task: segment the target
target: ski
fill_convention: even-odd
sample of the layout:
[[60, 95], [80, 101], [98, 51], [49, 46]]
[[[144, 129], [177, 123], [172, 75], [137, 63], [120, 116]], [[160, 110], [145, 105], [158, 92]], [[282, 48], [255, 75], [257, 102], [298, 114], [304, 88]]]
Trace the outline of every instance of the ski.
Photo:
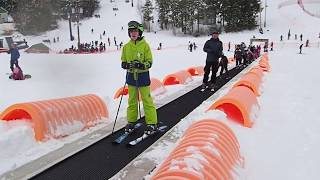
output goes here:
[[208, 90], [212, 92], [214, 92], [214, 88], [212, 87], [213, 88], [207, 87], [205, 88], [201, 88], [200, 91], [203, 92], [206, 90]]
[[130, 132], [125, 132], [122, 134], [112, 142], [115, 144], [121, 144], [129, 135], [135, 131], [144, 124], [140, 123], [137, 123], [136, 125], [135, 123], [134, 129]]
[[159, 132], [164, 132], [167, 127], [168, 126], [163, 125], [163, 126], [158, 127], [157, 131], [155, 131], [155, 132], [151, 134], [147, 134], [145, 133], [141, 136], [137, 138], [136, 139], [129, 142], [128, 145], [130, 146], [134, 146], [141, 142], [147, 138], [156, 134]]

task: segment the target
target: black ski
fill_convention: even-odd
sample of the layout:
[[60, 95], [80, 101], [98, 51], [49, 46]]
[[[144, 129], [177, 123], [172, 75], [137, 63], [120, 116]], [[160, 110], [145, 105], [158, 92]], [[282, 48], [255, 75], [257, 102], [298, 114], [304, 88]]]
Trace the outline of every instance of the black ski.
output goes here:
[[141, 136], [137, 138], [136, 139], [129, 142], [128, 145], [130, 146], [134, 146], [141, 142], [147, 138], [156, 134], [159, 132], [164, 132], [167, 127], [168, 126], [165, 125], [158, 127], [156, 132], [155, 130], [155, 132], [151, 134], [147, 134], [145, 133]]
[[121, 144], [128, 136], [139, 128], [144, 124], [141, 123], [137, 123], [136, 125], [135, 123], [134, 129], [130, 132], [125, 132], [122, 134], [112, 142], [115, 144]]

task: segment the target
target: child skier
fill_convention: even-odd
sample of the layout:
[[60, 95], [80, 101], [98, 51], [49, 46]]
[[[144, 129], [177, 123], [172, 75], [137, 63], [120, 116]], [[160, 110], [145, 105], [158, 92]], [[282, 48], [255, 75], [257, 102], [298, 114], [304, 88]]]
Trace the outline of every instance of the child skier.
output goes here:
[[128, 85], [129, 97], [128, 101], [127, 116], [128, 123], [125, 128], [125, 132], [130, 132], [134, 130], [134, 125], [136, 124], [138, 117], [138, 104], [139, 92], [142, 99], [145, 115], [145, 119], [147, 126], [145, 130], [145, 134], [152, 134], [157, 131], [157, 115], [156, 108], [153, 102], [153, 100], [150, 94], [150, 83], [149, 69], [152, 65], [152, 55], [151, 50], [148, 44], [142, 35], [144, 29], [143, 25], [135, 21], [130, 21], [128, 24], [128, 34], [131, 40], [123, 46], [121, 59], [122, 61], [121, 67], [127, 70], [126, 82]]

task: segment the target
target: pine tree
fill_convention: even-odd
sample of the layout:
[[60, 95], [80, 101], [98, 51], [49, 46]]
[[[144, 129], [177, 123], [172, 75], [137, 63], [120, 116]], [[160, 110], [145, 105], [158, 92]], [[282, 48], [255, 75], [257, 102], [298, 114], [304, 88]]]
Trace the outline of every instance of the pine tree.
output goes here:
[[146, 0], [146, 2], [142, 9], [143, 15], [144, 24], [147, 25], [148, 29], [149, 33], [150, 31], [150, 21], [154, 20], [153, 19], [152, 15], [153, 9], [154, 9], [152, 4], [150, 0]]
[[[13, 17], [16, 24], [17, 29], [21, 32], [25, 34], [35, 34], [39, 33], [56, 28], [57, 26], [57, 19], [61, 17], [67, 18], [68, 8], [67, 10], [66, 5], [69, 0], [0, 0], [0, 6], [4, 6], [10, 13]], [[98, 7], [99, 2], [96, 0], [80, 0], [80, 5], [83, 9], [84, 14], [81, 16], [92, 16], [94, 12]]]
[[0, 7], [2, 7], [8, 11], [9, 13], [9, 14], [13, 11], [15, 10], [16, 6], [18, 0], [0, 0]]
[[159, 15], [158, 19], [159, 17], [160, 28], [163, 29], [168, 29], [169, 20], [169, 16], [171, 12], [170, 5], [172, 0], [156, 0], [157, 5], [158, 7]]
[[228, 23], [227, 24], [225, 29], [227, 32], [234, 31], [239, 31], [248, 29], [252, 29], [256, 27], [256, 18], [259, 11], [259, 0], [239, 0], [235, 1], [231, 0], [225, 0], [223, 1], [222, 12], [224, 20]]

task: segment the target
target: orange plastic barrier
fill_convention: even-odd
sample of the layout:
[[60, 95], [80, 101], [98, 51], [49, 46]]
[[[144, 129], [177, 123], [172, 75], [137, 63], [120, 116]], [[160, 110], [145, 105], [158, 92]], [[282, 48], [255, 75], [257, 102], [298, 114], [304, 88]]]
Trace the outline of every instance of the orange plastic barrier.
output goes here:
[[262, 78], [264, 74], [263, 75], [263, 70], [260, 66], [256, 66], [252, 68], [252, 70], [251, 68], [247, 74], [251, 73], [256, 75], [257, 77]]
[[235, 58], [233, 57], [229, 57], [228, 60], [228, 64], [233, 63], [235, 63]]
[[264, 56], [264, 58], [263, 56], [259, 62], [259, 66], [265, 71], [270, 71], [270, 66], [268, 61], [267, 56]]
[[184, 70], [177, 72], [166, 76], [163, 81], [163, 83], [166, 87], [166, 85], [185, 84], [188, 79], [192, 79], [192, 77], [188, 71]]
[[193, 76], [200, 76], [204, 74], [204, 67], [202, 66], [199, 66], [195, 67], [191, 67], [186, 70]]
[[[151, 78], [151, 82], [150, 87], [151, 92], [153, 92], [159, 89], [163, 90], [162, 91], [162, 93], [165, 93], [166, 92], [166, 88], [165, 87], [160, 80], [159, 80], [155, 78]], [[117, 90], [117, 91], [114, 96], [114, 100], [115, 99], [119, 98], [122, 94], [124, 95], [128, 95], [128, 86], [125, 86], [125, 88], [123, 91], [123, 87]]]
[[123, 91], [123, 87], [122, 87], [116, 91], [115, 96], [114, 94], [114, 99], [116, 99], [120, 97], [122, 95], [128, 95], [128, 86], [125, 86], [124, 90]]
[[208, 110], [218, 109], [223, 111], [227, 114], [228, 118], [236, 121], [242, 124], [246, 127], [252, 127], [253, 121], [254, 123], [255, 117], [250, 115], [252, 111], [255, 106], [259, 107], [257, 101], [257, 99], [255, 95], [249, 88], [242, 86], [237, 86], [233, 88], [232, 88], [228, 93], [213, 104], [210, 106]]
[[167, 179], [176, 180], [181, 179], [196, 180], [209, 179], [207, 180], [216, 179], [233, 179], [232, 173], [233, 169], [236, 164], [242, 164], [243, 159], [240, 154], [240, 146], [232, 130], [222, 122], [212, 119], [204, 119], [192, 124], [187, 130], [178, 146], [173, 150], [157, 170], [152, 177], [151, 180], [161, 180]]
[[71, 126], [75, 123], [79, 123], [80, 122], [83, 126], [82, 130], [96, 124], [98, 120], [109, 117], [107, 108], [105, 104], [98, 96], [91, 94], [87, 95], [64, 98], [32, 102], [15, 104], [9, 107], [0, 115], [0, 119], [10, 121], [10, 120], [27, 119], [32, 119], [35, 135], [35, 139], [39, 141], [45, 140], [48, 136], [57, 137], [65, 136], [65, 134], [60, 134], [62, 133], [60, 128], [67, 128], [64, 126]]
[[166, 89], [165, 87], [161, 81], [155, 78], [151, 78], [151, 83], [150, 88], [152, 92], [158, 90], [158, 89], [162, 89], [164, 94], [165, 91], [166, 93]]
[[269, 61], [268, 53], [264, 53], [262, 56], [262, 59], [266, 59], [264, 60]]
[[256, 75], [252, 73], [248, 73], [244, 75], [233, 87], [240, 86], [244, 86], [250, 89], [256, 96], [260, 96], [259, 88], [261, 83], [261, 78], [260, 78]]

